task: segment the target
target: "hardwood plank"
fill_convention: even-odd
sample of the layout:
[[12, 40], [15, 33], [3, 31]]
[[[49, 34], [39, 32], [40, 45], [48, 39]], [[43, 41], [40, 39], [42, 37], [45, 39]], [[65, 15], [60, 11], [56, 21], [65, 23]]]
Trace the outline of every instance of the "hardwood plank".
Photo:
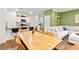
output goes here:
[[77, 44], [72, 46], [71, 46], [65, 49], [68, 50], [79, 50], [79, 44]]

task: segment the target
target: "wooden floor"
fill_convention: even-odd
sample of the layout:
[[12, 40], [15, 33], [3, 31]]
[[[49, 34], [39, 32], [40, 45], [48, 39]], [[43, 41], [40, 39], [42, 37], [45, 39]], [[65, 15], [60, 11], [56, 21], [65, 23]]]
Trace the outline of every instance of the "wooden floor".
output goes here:
[[68, 48], [73, 46], [74, 44], [69, 43], [68, 40], [69, 36], [65, 36], [67, 37], [63, 38], [63, 41], [55, 48], [58, 50], [66, 50]]
[[16, 50], [17, 49], [17, 45], [14, 39], [10, 39], [12, 40], [8, 40], [4, 43], [1, 43], [0, 46], [0, 50]]
[[[17, 45], [15, 41], [16, 40], [11, 39], [13, 40], [9, 40], [4, 43], [0, 44], [0, 50], [16, 50]], [[70, 43], [68, 43], [68, 37], [69, 36], [65, 37], [61, 43], [55, 48], [58, 50], [67, 50], [65, 49], [74, 45]]]

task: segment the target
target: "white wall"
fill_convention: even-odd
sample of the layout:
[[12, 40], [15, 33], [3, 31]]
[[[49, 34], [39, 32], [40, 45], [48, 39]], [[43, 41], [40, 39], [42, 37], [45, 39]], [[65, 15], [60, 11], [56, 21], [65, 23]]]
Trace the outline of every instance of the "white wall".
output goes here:
[[34, 15], [35, 16], [30, 16], [30, 20], [31, 26], [37, 26], [38, 24], [38, 19], [39, 21], [38, 16]]
[[5, 30], [6, 20], [8, 23], [8, 27], [13, 27], [13, 26], [16, 22], [17, 20], [16, 15], [16, 11], [6, 11], [8, 10], [4, 8], [0, 8], [0, 43], [2, 43], [6, 41], [7, 39], [8, 41], [8, 35], [4, 32], [7, 32]]
[[8, 23], [8, 27], [10, 28], [16, 26], [16, 23], [18, 20], [16, 16], [16, 11], [6, 11], [6, 20]]
[[0, 43], [5, 41], [4, 35], [5, 33], [5, 9], [1, 8], [0, 9]]

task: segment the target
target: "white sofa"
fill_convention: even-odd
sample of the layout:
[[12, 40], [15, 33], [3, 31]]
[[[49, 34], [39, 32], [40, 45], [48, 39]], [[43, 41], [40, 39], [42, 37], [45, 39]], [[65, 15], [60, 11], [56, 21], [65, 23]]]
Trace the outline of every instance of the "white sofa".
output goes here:
[[[68, 35], [69, 35], [68, 43], [69, 42], [74, 44], [78, 44], [79, 42], [79, 36], [77, 35], [75, 35], [75, 33], [79, 33], [79, 26], [55, 26], [51, 27], [48, 27], [46, 31], [48, 31], [53, 32], [55, 37], [58, 37], [56, 38], [61, 39]], [[64, 27], [68, 28], [66, 29], [68, 30], [63, 30]]]
[[59, 39], [61, 39], [65, 37], [66, 35], [67, 37], [68, 31], [64, 31], [62, 26], [53, 26], [55, 27], [50, 27], [50, 31], [54, 33], [55, 34], [53, 35]]
[[79, 26], [69, 26], [69, 33], [68, 31], [69, 37], [68, 42], [75, 44], [79, 44], [79, 36], [75, 34], [78, 33], [79, 33]]
[[79, 26], [68, 26], [68, 28], [69, 34], [68, 32], [69, 35], [75, 33], [79, 33]]
[[78, 35], [74, 33], [72, 34], [70, 34], [69, 37], [68, 42], [75, 44], [79, 44], [79, 35]]

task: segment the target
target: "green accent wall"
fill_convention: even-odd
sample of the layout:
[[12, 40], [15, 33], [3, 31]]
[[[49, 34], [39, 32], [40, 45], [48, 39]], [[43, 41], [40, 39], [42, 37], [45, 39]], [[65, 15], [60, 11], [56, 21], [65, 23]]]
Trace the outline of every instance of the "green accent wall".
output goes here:
[[61, 15], [61, 19], [60, 24], [62, 25], [75, 26], [79, 26], [79, 23], [75, 23], [75, 15], [78, 14], [79, 14], [79, 9], [74, 10], [65, 12], [63, 12], [59, 15]]
[[[79, 14], [79, 9], [68, 11], [60, 13], [58, 12], [54, 12], [53, 9], [50, 9], [46, 11], [43, 13], [43, 17], [44, 16], [50, 15], [50, 26], [58, 26], [62, 25], [65, 26], [63, 25], [70, 26], [79, 26], [79, 23], [75, 23], [75, 15], [78, 14]], [[53, 18], [52, 13], [54, 13], [54, 17]], [[60, 18], [55, 17], [57, 16], [60, 16]], [[43, 21], [44, 21], [44, 20], [43, 19]]]
[[[60, 16], [60, 13], [56, 12], [52, 9], [50, 9], [46, 11], [43, 13], [43, 17], [44, 16], [50, 15], [50, 26], [55, 26], [60, 25], [60, 18], [59, 20], [56, 16]], [[54, 15], [54, 16], [52, 16], [52, 12]], [[44, 22], [44, 21], [43, 20], [43, 22]]]

